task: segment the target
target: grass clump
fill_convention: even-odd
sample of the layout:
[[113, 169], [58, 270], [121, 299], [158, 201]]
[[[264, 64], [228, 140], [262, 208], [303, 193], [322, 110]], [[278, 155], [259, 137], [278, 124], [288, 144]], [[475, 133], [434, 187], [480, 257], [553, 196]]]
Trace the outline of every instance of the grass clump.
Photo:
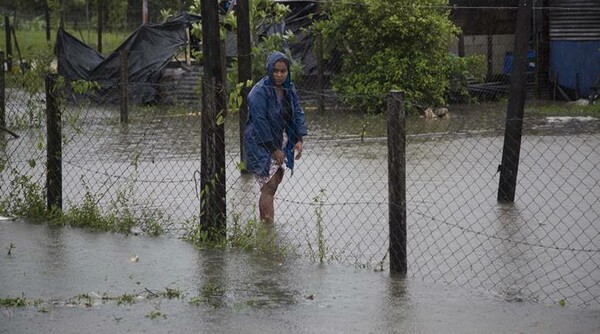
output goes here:
[[277, 241], [275, 226], [262, 222], [255, 216], [244, 223], [241, 218], [241, 214], [237, 213], [232, 213], [232, 219], [226, 229], [225, 233], [211, 229], [206, 229], [201, 225], [200, 220], [197, 216], [185, 222], [183, 227], [184, 232], [183, 239], [201, 248], [233, 248], [244, 251], [249, 251], [267, 254], [283, 256], [293, 254], [295, 249], [289, 245], [283, 245]]
[[0, 298], [0, 307], [9, 307], [20, 308], [28, 306], [37, 306], [41, 304], [43, 302], [40, 300], [35, 299], [37, 300], [28, 299], [23, 295], [20, 297], [14, 297]]

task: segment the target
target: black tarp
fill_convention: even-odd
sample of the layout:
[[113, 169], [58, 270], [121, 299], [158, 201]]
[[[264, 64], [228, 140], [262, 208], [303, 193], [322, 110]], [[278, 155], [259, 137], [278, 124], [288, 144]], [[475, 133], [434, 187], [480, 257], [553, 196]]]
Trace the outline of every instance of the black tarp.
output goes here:
[[67, 32], [62, 29], [58, 30], [55, 51], [58, 61], [58, 73], [69, 81], [82, 80], [98, 82], [100, 88], [92, 97], [99, 102], [109, 102], [118, 100], [119, 96], [120, 66], [120, 54], [123, 49], [127, 52], [128, 89], [130, 101], [136, 103], [153, 103], [158, 101], [158, 82], [161, 76], [161, 72], [173, 56], [185, 47], [187, 39], [185, 30], [191, 23], [200, 21], [200, 16], [187, 13], [182, 13], [161, 24], [145, 24], [136, 29], [119, 47], [106, 57], [89, 47]]
[[[79, 80], [94, 81], [100, 85], [100, 90], [90, 97], [99, 102], [117, 102], [119, 98], [120, 65], [119, 58], [121, 50], [126, 50], [128, 54], [128, 96], [132, 103], [158, 103], [158, 84], [163, 70], [173, 56], [185, 47], [186, 41], [185, 28], [195, 22], [200, 22], [200, 16], [184, 12], [160, 24], [148, 24], [138, 27], [119, 47], [106, 57], [91, 48], [66, 31], [58, 29], [55, 53], [57, 57], [59, 74], [69, 81]], [[306, 30], [319, 15], [318, 2], [302, 0], [274, 0], [277, 2], [289, 6], [291, 11], [281, 23], [262, 28], [261, 36], [290, 30], [295, 36], [295, 40], [287, 46], [293, 58], [303, 64], [303, 76], [314, 76], [317, 72], [317, 61], [314, 51], [314, 36]], [[227, 41], [227, 57], [237, 57], [237, 50], [235, 40]], [[330, 73], [334, 64], [330, 59], [325, 65], [325, 72]]]

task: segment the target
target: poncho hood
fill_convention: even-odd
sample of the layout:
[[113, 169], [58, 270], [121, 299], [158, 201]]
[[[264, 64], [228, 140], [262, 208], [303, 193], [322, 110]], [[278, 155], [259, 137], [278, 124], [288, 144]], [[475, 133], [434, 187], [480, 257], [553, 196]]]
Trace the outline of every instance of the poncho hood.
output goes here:
[[276, 62], [283, 60], [286, 64], [288, 68], [288, 73], [283, 85], [283, 87], [287, 89], [290, 87], [291, 79], [290, 62], [286, 55], [281, 52], [277, 51], [272, 51], [269, 55], [267, 59], [267, 63], [266, 67], [267, 71], [267, 75], [269, 78], [271, 85], [274, 85], [275, 81], [273, 75], [274, 67]]

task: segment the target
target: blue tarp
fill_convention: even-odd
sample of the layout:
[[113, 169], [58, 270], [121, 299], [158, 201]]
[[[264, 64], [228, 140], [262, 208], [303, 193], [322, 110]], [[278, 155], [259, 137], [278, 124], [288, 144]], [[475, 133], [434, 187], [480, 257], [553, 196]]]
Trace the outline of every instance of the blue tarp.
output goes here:
[[550, 66], [549, 71], [550, 79], [554, 80], [556, 74], [557, 83], [561, 86], [574, 90], [578, 89], [579, 96], [589, 96], [591, 86], [595, 85], [600, 78], [600, 41], [576, 41], [556, 40], [550, 42]]
[[[508, 75], [510, 75], [512, 70], [512, 66], [514, 57], [512, 52], [507, 52], [504, 59], [503, 68], [503, 74]], [[527, 54], [528, 62], [528, 72], [532, 72], [535, 71], [535, 65], [536, 59], [535, 51], [531, 50], [529, 50]]]

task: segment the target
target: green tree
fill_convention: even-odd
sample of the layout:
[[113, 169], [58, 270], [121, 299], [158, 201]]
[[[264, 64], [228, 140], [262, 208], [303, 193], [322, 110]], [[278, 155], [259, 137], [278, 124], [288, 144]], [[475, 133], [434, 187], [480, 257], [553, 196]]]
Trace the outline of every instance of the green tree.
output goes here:
[[385, 106], [386, 93], [393, 89], [403, 91], [407, 105], [443, 105], [445, 101], [444, 97], [449, 85], [448, 70], [449, 58], [448, 47], [451, 40], [459, 31], [448, 18], [447, 0], [354, 0], [350, 1], [327, 1], [324, 8], [327, 19], [315, 24], [315, 28], [323, 34], [324, 43], [330, 50], [334, 49], [341, 53], [343, 61], [340, 73], [332, 79], [333, 88], [340, 93], [344, 102], [353, 109], [365, 112], [381, 112]]
[[[302, 72], [301, 65], [291, 57], [291, 53], [284, 49], [285, 44], [293, 41], [294, 35], [288, 30], [281, 33], [272, 33], [268, 32], [268, 28], [281, 22], [290, 14], [290, 8], [286, 5], [269, 0], [249, 0], [250, 35], [252, 47], [252, 77], [256, 81], [266, 74], [266, 68], [265, 64], [267, 56], [271, 51], [281, 51], [286, 53], [291, 62], [292, 74], [296, 80]], [[230, 11], [220, 17], [222, 39], [225, 40], [227, 34], [231, 31], [237, 30], [236, 22], [235, 11]], [[201, 23], [193, 25], [192, 33], [196, 37], [201, 40], [202, 36], [201, 27]], [[194, 4], [190, 6], [189, 11], [195, 13], [200, 13], [201, 0], [195, 0]], [[228, 81], [234, 86], [237, 82], [237, 73], [232, 73]], [[197, 53], [196, 57], [200, 60], [202, 55]]]

